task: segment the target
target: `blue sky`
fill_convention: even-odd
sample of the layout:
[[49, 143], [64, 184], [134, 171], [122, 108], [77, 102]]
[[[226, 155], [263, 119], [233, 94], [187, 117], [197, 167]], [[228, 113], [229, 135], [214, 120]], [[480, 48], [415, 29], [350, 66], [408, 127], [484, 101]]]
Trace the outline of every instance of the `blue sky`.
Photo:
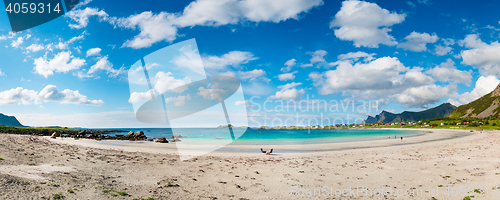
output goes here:
[[[57, 125], [76, 127], [164, 127], [166, 124], [148, 124], [135, 120], [127, 72], [140, 58], [165, 47], [194, 39], [195, 50], [208, 75], [233, 75], [241, 81], [244, 97], [230, 105], [231, 109], [246, 108], [248, 115], [238, 111], [237, 118], [247, 118], [250, 126], [269, 125], [297, 125], [318, 124], [317, 120], [310, 122], [306, 119], [332, 119], [319, 124], [355, 122], [359, 123], [369, 115], [374, 115], [384, 110], [399, 112], [406, 110], [418, 111], [447, 102], [457, 105], [465, 104], [493, 90], [500, 82], [500, 43], [500, 18], [495, 14], [500, 2], [494, 1], [435, 1], [431, 0], [387, 1], [328, 1], [314, 0], [240, 1], [236, 0], [158, 1], [122, 1], [118, 4], [109, 1], [83, 0], [75, 9], [63, 16], [44, 24], [19, 33], [12, 33], [6, 11], [0, 14], [0, 113], [17, 116], [24, 125], [39, 126]], [[212, 122], [205, 117], [193, 118], [196, 123], [181, 126], [213, 126], [220, 122]], [[321, 102], [318, 109], [308, 109], [288, 103], [293, 102], [311, 106]], [[185, 62], [177, 67], [190, 67]], [[174, 81], [187, 80], [176, 76]]]

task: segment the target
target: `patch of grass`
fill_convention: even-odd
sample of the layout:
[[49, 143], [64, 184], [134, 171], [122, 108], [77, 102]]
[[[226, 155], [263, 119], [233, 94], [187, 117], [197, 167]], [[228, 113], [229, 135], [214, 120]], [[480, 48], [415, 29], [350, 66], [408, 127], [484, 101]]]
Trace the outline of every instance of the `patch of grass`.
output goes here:
[[35, 190], [39, 188], [39, 186], [37, 186], [36, 185]]
[[52, 184], [52, 186], [57, 187], [61, 186], [58, 184]]
[[53, 197], [53, 199], [61, 199], [65, 197], [61, 194], [54, 194]]
[[0, 161], [3, 161], [5, 159], [1, 158], [0, 157]]
[[76, 182], [78, 180], [74, 179], [72, 179], [70, 180]]
[[119, 196], [116, 194], [111, 194], [111, 196], [115, 197]]
[[474, 189], [474, 192], [480, 194], [483, 192], [481, 189]]
[[443, 187], [443, 185], [438, 185], [438, 187]]
[[126, 196], [129, 194], [125, 192], [117, 192], [117, 193], [122, 196]]
[[67, 190], [69, 193], [74, 193], [74, 192], [71, 188]]
[[500, 175], [500, 173], [495, 173], [495, 175]]
[[109, 190], [104, 190], [101, 192], [105, 193], [109, 193], [111, 191]]
[[22, 181], [21, 183], [24, 185], [30, 185], [30, 182], [26, 182]]
[[27, 165], [34, 166], [36, 164], [32, 163], [27, 163]]

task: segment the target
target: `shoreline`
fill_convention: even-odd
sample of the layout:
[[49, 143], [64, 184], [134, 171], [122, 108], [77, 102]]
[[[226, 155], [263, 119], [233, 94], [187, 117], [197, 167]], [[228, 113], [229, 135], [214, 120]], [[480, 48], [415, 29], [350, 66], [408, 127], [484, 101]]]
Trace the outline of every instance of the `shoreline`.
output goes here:
[[294, 155], [311, 154], [324, 152], [350, 150], [351, 149], [375, 149], [385, 147], [412, 145], [429, 143], [466, 137], [474, 134], [467, 130], [445, 129], [405, 129], [389, 128], [386, 130], [403, 130], [418, 131], [422, 133], [411, 137], [406, 137], [402, 140], [393, 138], [357, 141], [310, 144], [283, 144], [279, 145], [229, 144], [199, 144], [189, 143], [184, 140], [180, 142], [172, 143], [159, 143], [144, 141], [134, 141], [104, 140], [98, 141], [90, 139], [83, 139], [75, 140], [71, 138], [62, 138], [52, 139], [47, 136], [42, 136], [55, 143], [84, 146], [85, 147], [104, 149], [110, 149], [131, 152], [141, 152], [163, 154], [179, 155], [179, 148], [186, 154], [199, 155], [208, 153], [211, 155], [224, 155], [228, 156], [236, 154], [239, 155], [251, 156], [260, 155], [260, 148], [267, 149], [274, 148], [274, 155]]

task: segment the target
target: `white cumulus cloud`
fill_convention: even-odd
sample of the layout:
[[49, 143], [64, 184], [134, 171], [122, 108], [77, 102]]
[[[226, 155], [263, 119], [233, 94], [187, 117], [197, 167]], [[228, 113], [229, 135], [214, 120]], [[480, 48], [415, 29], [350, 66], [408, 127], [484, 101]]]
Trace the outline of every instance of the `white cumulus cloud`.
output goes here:
[[463, 59], [462, 64], [470, 65], [478, 68], [481, 73], [486, 76], [490, 75], [494, 75], [500, 78], [500, 42], [496, 41], [489, 44], [482, 42], [478, 37], [478, 35], [469, 35], [463, 40], [459, 41], [459, 44], [470, 49], [461, 51], [461, 56]]
[[88, 100], [86, 96], [80, 94], [78, 90], [74, 91], [70, 90], [71, 89], [66, 89], [62, 91], [59, 91], [55, 85], [47, 85], [45, 88], [40, 91], [37, 97], [38, 102], [39, 101], [48, 102], [58, 102], [62, 104], [74, 104], [85, 105], [100, 106], [104, 104], [105, 103], [101, 100]]
[[296, 64], [296, 59], [293, 58], [285, 62], [285, 67], [281, 68], [281, 71], [286, 73], [287, 72], [291, 71], [292, 67], [294, 67]]
[[426, 107], [429, 105], [440, 101], [441, 98], [446, 96], [452, 93], [456, 89], [455, 85], [440, 86], [434, 84], [430, 85], [426, 85], [417, 87], [412, 87], [405, 90], [400, 93], [394, 94], [389, 97], [393, 98], [395, 102], [402, 104], [408, 107]]
[[395, 24], [398, 24], [404, 21], [406, 14], [399, 14], [395, 12], [391, 12], [378, 6], [377, 4], [363, 1], [352, 0], [350, 1], [343, 1], [341, 9], [330, 23], [330, 28], [334, 30], [335, 36], [342, 40], [353, 41], [355, 46], [358, 47], [365, 46], [363, 47], [377, 48], [379, 44], [385, 44], [383, 45], [393, 46], [397, 44], [393, 36], [387, 33], [391, 31], [390, 27]]
[[[439, 86], [434, 84], [435, 80], [430, 76], [424, 73], [424, 69], [419, 67], [405, 67], [396, 57], [383, 57], [367, 62], [355, 62], [352, 60], [340, 60], [336, 62], [337, 67], [333, 70], [329, 70], [322, 73], [316, 72], [309, 73], [309, 78], [313, 81], [313, 85], [317, 87], [319, 93], [325, 95], [339, 93], [345, 96], [350, 96], [356, 99], [367, 99], [388, 98], [392, 102], [397, 102], [409, 107], [425, 107], [432, 103], [436, 103], [439, 99], [450, 95], [453, 90], [453, 86]], [[435, 96], [423, 94], [430, 91], [436, 91]]]
[[99, 55], [101, 51], [101, 49], [99, 48], [92, 48], [88, 50], [87, 49], [86, 56], [87, 57], [97, 55]]
[[183, 106], [187, 103], [185, 102], [191, 99], [190, 94], [186, 95], [180, 95], [176, 97], [170, 97], [165, 99], [165, 102], [168, 103], [173, 102], [174, 106], [179, 107]]
[[24, 38], [22, 37], [18, 37], [18, 38], [17, 40], [13, 40], [11, 44], [11, 47], [17, 48], [21, 46], [20, 45], [24, 42]]
[[452, 47], [439, 45], [436, 45], [435, 48], [435, 53], [440, 56], [446, 55], [447, 54], [452, 51]]
[[426, 45], [429, 43], [434, 43], [440, 38], [435, 34], [431, 35], [427, 33], [423, 33], [413, 32], [411, 34], [405, 37], [406, 42], [398, 43], [397, 48], [401, 48], [407, 50], [418, 52], [426, 51], [427, 49]]
[[319, 50], [312, 52], [308, 52], [307, 54], [311, 55], [310, 63], [306, 64], [302, 64], [301, 67], [311, 67], [315, 64], [321, 64], [319, 65], [326, 63], [326, 61], [324, 57], [328, 54], [328, 52], [324, 50]]
[[0, 92], [0, 105], [5, 105], [20, 104], [29, 105], [33, 100], [37, 105], [41, 102], [57, 102], [61, 104], [72, 104], [87, 105], [100, 106], [105, 103], [101, 100], [88, 100], [86, 96], [80, 94], [78, 90], [74, 91], [67, 89], [63, 91], [59, 91], [56, 86], [52, 85], [48, 85], [39, 92], [38, 92], [20, 87], [6, 91]]
[[55, 55], [53, 59], [47, 59], [46, 56], [37, 58], [33, 61], [35, 66], [34, 69], [36, 73], [43, 76], [47, 78], [47, 77], [52, 75], [56, 72], [61, 73], [66, 73], [72, 70], [78, 69], [85, 64], [85, 60], [80, 58], [76, 58], [70, 54], [72, 53], [68, 51], [65, 52], [61, 52]]
[[[178, 88], [187, 84], [191, 83], [191, 79], [188, 77], [186, 77], [182, 79], [176, 79], [171, 72], [166, 72], [160, 71], [155, 75], [153, 80], [152, 80], [154, 85], [154, 89], [161, 94], [165, 93], [167, 91]], [[182, 92], [185, 90], [178, 89], [180, 90], [176, 90], [176, 92]]]
[[148, 101], [154, 98], [155, 98], [154, 91], [152, 88], [151, 90], [150, 90], [146, 92], [135, 92], [131, 93], [130, 97], [128, 101], [130, 103], [143, 102]]
[[143, 48], [148, 47], [157, 42], [164, 41], [171, 42], [178, 37], [178, 28], [198, 26], [221, 26], [231, 24], [237, 24], [245, 22], [272, 22], [276, 23], [290, 19], [298, 19], [300, 13], [304, 13], [315, 7], [323, 4], [323, 0], [276, 0], [272, 1], [262, 0], [198, 0], [192, 2], [180, 13], [171, 13], [161, 12], [156, 14], [148, 11], [118, 19], [114, 23], [119, 27], [134, 29], [139, 29], [140, 33], [132, 39], [125, 42], [123, 46], [134, 48]]
[[100, 70], [106, 71], [109, 77], [115, 77], [126, 72], [126, 71], [123, 67], [119, 69], [115, 69], [113, 68], [113, 64], [108, 60], [108, 56], [103, 56], [97, 63], [92, 66], [91, 67], [87, 73], [87, 75], [91, 75], [95, 73]]
[[282, 81], [293, 80], [295, 77], [294, 73], [295, 74], [299, 72], [297, 71], [293, 71], [295, 72], [286, 73], [278, 75], [279, 80]]
[[238, 72], [238, 77], [241, 79], [245, 80], [247, 79], [254, 80], [259, 77], [265, 76], [266, 74], [266, 72], [264, 70], [260, 69], [255, 69], [251, 71], [242, 71]]
[[44, 49], [45, 47], [43, 45], [35, 44], [31, 44], [30, 46], [26, 47], [26, 51], [27, 49], [26, 53], [32, 52], [36, 52]]
[[37, 92], [33, 90], [24, 89], [21, 87], [17, 87], [17, 88], [4, 91], [0, 92], [0, 105], [5, 105], [22, 104], [26, 105], [31, 104], [31, 100], [32, 102], [37, 96]]
[[299, 100], [304, 93], [305, 95], [305, 91], [306, 90], [302, 89], [299, 90], [294, 87], [298, 86], [303, 84], [301, 83], [297, 83], [293, 82], [285, 85], [278, 86], [278, 88], [281, 90], [274, 93], [276, 94], [269, 97], [268, 98], [268, 99], [272, 99], [289, 100]]
[[470, 83], [472, 78], [471, 71], [463, 71], [456, 69], [455, 64], [452, 60], [448, 58], [447, 61], [438, 66], [437, 66], [426, 71], [426, 73], [434, 77], [435, 78], [440, 81], [447, 82], [451, 81], [459, 83]]
[[228, 66], [239, 66], [239, 65], [248, 63], [250, 61], [258, 59], [258, 58], [254, 56], [251, 52], [233, 51], [232, 51], [220, 56], [207, 56], [202, 58], [203, 62], [203, 66], [207, 68], [211, 68], [222, 69]]
[[109, 16], [105, 11], [101, 10], [100, 11], [96, 8], [90, 8], [88, 7], [82, 10], [78, 9], [76, 10], [72, 10], [65, 15], [65, 16], [70, 18], [75, 22], [77, 23], [73, 24], [69, 24], [69, 27], [77, 29], [85, 28], [88, 24], [89, 20], [89, 18], [93, 16], [97, 16], [101, 21], [103, 20], [107, 20]]

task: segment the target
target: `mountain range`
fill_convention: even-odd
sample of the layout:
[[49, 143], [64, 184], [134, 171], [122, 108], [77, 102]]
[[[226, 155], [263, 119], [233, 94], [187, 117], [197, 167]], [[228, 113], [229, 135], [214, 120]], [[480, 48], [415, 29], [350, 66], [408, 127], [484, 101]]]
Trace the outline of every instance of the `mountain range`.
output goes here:
[[444, 103], [436, 107], [418, 112], [405, 111], [399, 114], [395, 114], [384, 110], [378, 115], [374, 117], [370, 116], [365, 120], [365, 123], [372, 124], [381, 122], [385, 123], [400, 122], [413, 121], [417, 121], [425, 119], [440, 118], [449, 116], [456, 108], [456, 107], [449, 103]]
[[0, 126], [6, 126], [19, 127], [23, 127], [23, 125], [18, 121], [16, 117], [12, 116], [8, 116], [0, 113]]
[[459, 106], [449, 117], [456, 118], [466, 118], [468, 117], [477, 118], [500, 117], [500, 110], [499, 106], [500, 102], [500, 83], [493, 91], [476, 100], [471, 102], [471, 103]]

